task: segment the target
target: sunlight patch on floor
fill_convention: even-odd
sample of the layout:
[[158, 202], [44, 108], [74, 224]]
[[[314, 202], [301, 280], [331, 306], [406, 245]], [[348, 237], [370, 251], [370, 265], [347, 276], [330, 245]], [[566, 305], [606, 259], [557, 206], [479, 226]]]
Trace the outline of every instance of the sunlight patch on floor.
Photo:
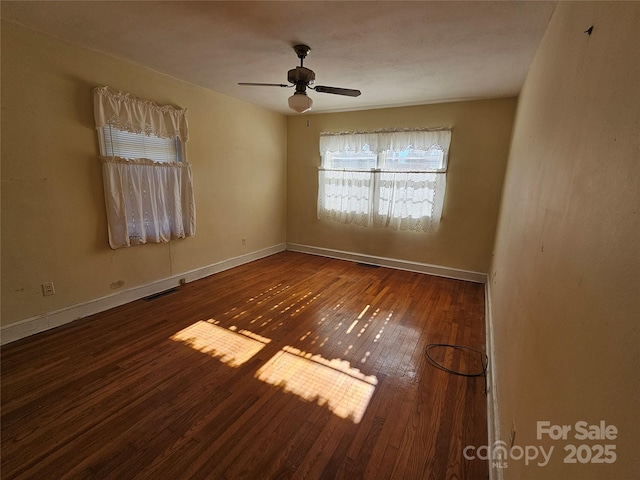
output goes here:
[[219, 326], [212, 320], [210, 321], [199, 321], [173, 335], [171, 339], [189, 346], [194, 349], [211, 356], [232, 367], [237, 367], [245, 363], [260, 351], [271, 340], [246, 330], [239, 330], [234, 327], [226, 328]]
[[350, 419], [355, 423], [360, 423], [377, 385], [377, 378], [373, 376], [366, 376], [357, 369], [350, 366], [349, 362], [339, 359], [328, 360], [319, 355], [314, 355], [286, 346], [255, 373], [257, 378], [272, 385], [282, 387], [285, 392], [292, 393], [308, 401], [313, 401], [328, 408], [336, 415], [342, 418]]

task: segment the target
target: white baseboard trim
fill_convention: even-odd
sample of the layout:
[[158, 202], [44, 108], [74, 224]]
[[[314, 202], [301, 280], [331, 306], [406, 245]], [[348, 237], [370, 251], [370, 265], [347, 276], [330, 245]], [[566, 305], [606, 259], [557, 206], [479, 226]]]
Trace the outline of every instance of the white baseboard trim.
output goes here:
[[169, 289], [178, 286], [181, 278], [188, 282], [203, 278], [286, 250], [286, 244], [282, 243], [268, 248], [218, 262], [204, 267], [174, 275], [170, 277], [123, 291], [37, 316], [4, 326], [0, 330], [0, 344], [3, 345], [71, 322]]
[[292, 243], [280, 244], [261, 250], [225, 260], [190, 271], [185, 272], [148, 284], [132, 288], [127, 290], [33, 317], [4, 326], [0, 330], [0, 345], [4, 345], [18, 340], [71, 322], [169, 289], [179, 285], [179, 280], [183, 278], [188, 282], [194, 281], [237, 266], [287, 250], [376, 265], [444, 277], [481, 283], [486, 283], [486, 274], [433, 265], [322, 248]]
[[[493, 446], [497, 441], [502, 440], [501, 434], [497, 385], [495, 369], [495, 348], [494, 344], [492, 308], [490, 286], [490, 277], [485, 285], [485, 320], [486, 342], [486, 350], [489, 360], [489, 367], [487, 371], [487, 412], [488, 446]], [[504, 473], [502, 468], [498, 468], [489, 461], [489, 480], [503, 480]]]
[[292, 243], [287, 243], [287, 250], [304, 253], [357, 262], [409, 271], [443, 277], [480, 283], [486, 283], [487, 275], [483, 273], [463, 270], [435, 265], [361, 254]]

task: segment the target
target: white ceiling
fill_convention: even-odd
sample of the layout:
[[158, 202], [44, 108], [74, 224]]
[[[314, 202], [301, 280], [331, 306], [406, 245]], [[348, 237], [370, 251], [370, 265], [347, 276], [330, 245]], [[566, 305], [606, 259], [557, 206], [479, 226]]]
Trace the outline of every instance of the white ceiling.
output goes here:
[[284, 1], [280, 2], [210, 1], [129, 1], [15, 2], [2, 0], [1, 5], [2, 18], [83, 46], [117, 56], [200, 86], [285, 114], [296, 114], [287, 108], [287, 99], [294, 89], [238, 86], [237, 82], [287, 83], [287, 71], [300, 64], [291, 46], [305, 42], [312, 50], [303, 65], [315, 71], [317, 84], [362, 90], [362, 95], [357, 98], [313, 92], [314, 112], [343, 111], [517, 95], [557, 2], [525, 1], [471, 2], [397, 1]]

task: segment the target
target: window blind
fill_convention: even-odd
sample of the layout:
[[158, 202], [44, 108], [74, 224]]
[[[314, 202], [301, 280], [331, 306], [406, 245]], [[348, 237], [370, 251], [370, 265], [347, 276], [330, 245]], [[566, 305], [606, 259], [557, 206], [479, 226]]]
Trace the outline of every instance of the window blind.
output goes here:
[[152, 160], [158, 162], [174, 162], [179, 161], [177, 142], [177, 138], [161, 138], [152, 134], [148, 135], [128, 132], [106, 124], [103, 128], [106, 157], [120, 157], [130, 159], [143, 158]]

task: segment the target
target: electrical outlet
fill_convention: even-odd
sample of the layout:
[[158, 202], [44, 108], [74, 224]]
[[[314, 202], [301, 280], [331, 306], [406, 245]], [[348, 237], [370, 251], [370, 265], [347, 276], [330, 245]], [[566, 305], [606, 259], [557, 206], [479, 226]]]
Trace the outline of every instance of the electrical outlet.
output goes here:
[[246, 246], [246, 239], [244, 236], [242, 239], [242, 246]]
[[53, 282], [47, 282], [42, 284], [41, 284], [43, 296], [50, 296], [55, 294], [55, 291]]

